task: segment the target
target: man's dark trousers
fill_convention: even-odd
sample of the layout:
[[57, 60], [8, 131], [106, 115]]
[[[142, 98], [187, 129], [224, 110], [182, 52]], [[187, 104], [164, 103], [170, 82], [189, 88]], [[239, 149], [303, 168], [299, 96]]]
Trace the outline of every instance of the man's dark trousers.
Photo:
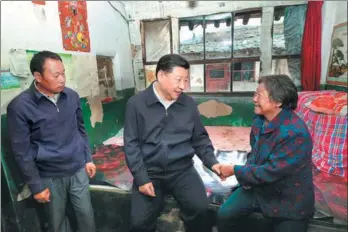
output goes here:
[[145, 196], [138, 191], [138, 186], [133, 185], [132, 194], [131, 219], [131, 232], [155, 232], [156, 230], [157, 219], [164, 208], [164, 198], [166, 194], [171, 194], [179, 204], [182, 221], [184, 221], [186, 232], [200, 232], [211, 231], [206, 219], [208, 211], [209, 204], [204, 185], [200, 177], [195, 168], [192, 166], [186, 170], [182, 170], [168, 173], [151, 178], [154, 186], [156, 197]]

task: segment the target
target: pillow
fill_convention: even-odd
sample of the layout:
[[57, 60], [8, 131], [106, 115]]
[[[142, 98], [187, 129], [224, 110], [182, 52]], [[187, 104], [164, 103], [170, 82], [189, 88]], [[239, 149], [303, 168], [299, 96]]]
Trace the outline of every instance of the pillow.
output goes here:
[[328, 93], [315, 97], [313, 100], [306, 103], [305, 104], [306, 107], [316, 112], [322, 113], [330, 115], [341, 116], [346, 116], [347, 114], [347, 93], [343, 92], [339, 92], [332, 94]]

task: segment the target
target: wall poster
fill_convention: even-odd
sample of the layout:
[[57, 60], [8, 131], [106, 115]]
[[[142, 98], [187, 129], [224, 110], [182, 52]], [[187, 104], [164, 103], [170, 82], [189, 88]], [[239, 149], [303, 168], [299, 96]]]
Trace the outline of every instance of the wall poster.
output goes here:
[[17, 77], [11, 74], [10, 70], [1, 70], [0, 76], [1, 90], [1, 115], [6, 114], [7, 107], [11, 100], [15, 97], [22, 91], [21, 89], [21, 85], [19, 77]]
[[156, 65], [145, 65], [145, 88], [149, 87], [152, 83], [153, 82], [156, 80], [156, 72], [155, 74], [156, 69]]
[[74, 51], [86, 52], [90, 52], [90, 41], [88, 25], [87, 20], [87, 1], [58, 1], [59, 13], [60, 17], [60, 21], [62, 36], [63, 46], [65, 50]]
[[[74, 68], [75, 68], [72, 61], [72, 55], [70, 54], [57, 53], [61, 58], [63, 62], [65, 68], [66, 80], [66, 86], [75, 90], [76, 90], [76, 82], [74, 74]], [[31, 50], [27, 50], [27, 55], [28, 65], [35, 53], [39, 52], [37, 51]]]
[[41, 5], [45, 5], [45, 0], [32, 0], [33, 5], [34, 4]]
[[327, 84], [331, 85], [342, 86], [348, 86], [347, 72], [348, 70], [348, 56], [347, 52], [348, 48], [347, 41], [347, 27], [348, 23], [347, 22], [336, 25], [334, 28], [331, 40], [331, 49], [327, 77]]

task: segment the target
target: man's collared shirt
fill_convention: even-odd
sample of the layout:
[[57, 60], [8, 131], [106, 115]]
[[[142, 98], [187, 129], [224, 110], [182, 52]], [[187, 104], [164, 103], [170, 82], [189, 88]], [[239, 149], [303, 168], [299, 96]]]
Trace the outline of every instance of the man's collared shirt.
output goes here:
[[49, 100], [52, 101], [56, 106], [57, 104], [57, 102], [60, 96], [60, 93], [58, 93], [54, 94], [51, 98], [51, 96], [46, 95], [43, 93], [38, 89], [36, 81], [34, 81], [34, 85], [38, 92], [40, 93], [44, 96]]
[[153, 85], [153, 89], [154, 93], [158, 99], [162, 104], [165, 108], [166, 109], [168, 109], [172, 103], [173, 104], [175, 101], [176, 100], [169, 101], [165, 99], [162, 98], [159, 94], [159, 92], [158, 94], [155, 87], [157, 84], [157, 82], [154, 82]]

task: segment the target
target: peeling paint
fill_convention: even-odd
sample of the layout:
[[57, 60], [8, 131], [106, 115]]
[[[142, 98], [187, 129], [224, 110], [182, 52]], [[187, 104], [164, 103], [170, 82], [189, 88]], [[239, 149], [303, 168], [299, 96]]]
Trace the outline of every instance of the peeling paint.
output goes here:
[[91, 125], [94, 129], [96, 122], [102, 123], [103, 121], [103, 116], [104, 116], [102, 104], [102, 97], [98, 96], [91, 98], [87, 98], [88, 100], [88, 104], [90, 105], [91, 115], [90, 119]]
[[232, 107], [226, 104], [217, 102], [216, 100], [209, 100], [198, 105], [198, 107], [200, 114], [208, 118], [215, 118], [217, 117], [230, 115], [232, 112]]

